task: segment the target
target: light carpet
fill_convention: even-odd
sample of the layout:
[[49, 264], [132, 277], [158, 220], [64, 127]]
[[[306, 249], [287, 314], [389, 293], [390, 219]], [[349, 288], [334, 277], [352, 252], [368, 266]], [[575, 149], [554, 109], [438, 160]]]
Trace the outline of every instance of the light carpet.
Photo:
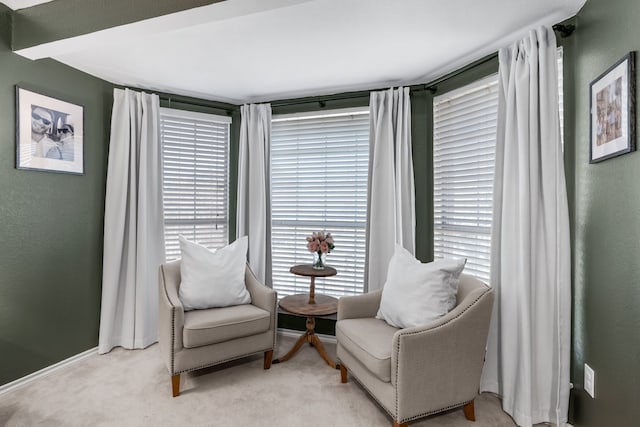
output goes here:
[[[270, 370], [263, 370], [261, 354], [220, 366], [182, 375], [180, 396], [172, 399], [170, 377], [160, 357], [158, 345], [146, 349], [130, 351], [118, 348], [105, 355], [93, 355], [17, 389], [0, 395], [0, 426], [238, 426], [317, 427], [336, 426], [389, 427], [393, 421], [368, 395], [350, 375], [348, 384], [341, 384], [339, 372], [327, 366], [314, 349], [306, 345], [288, 362], [272, 365]], [[415, 427], [453, 426], [486, 427], [514, 426], [512, 419], [501, 410], [499, 399], [484, 392], [475, 401], [476, 423], [467, 421], [461, 408], [411, 423]], [[276, 355], [282, 355], [292, 347], [296, 338], [279, 335]], [[326, 343], [327, 352], [335, 359], [335, 344]]]

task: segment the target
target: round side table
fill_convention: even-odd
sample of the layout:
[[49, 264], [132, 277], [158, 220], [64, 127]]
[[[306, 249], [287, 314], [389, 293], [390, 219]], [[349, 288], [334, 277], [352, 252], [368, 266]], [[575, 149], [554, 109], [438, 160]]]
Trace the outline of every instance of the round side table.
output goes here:
[[315, 317], [320, 316], [333, 314], [337, 312], [337, 306], [338, 300], [331, 296], [315, 293], [315, 277], [329, 277], [337, 274], [337, 269], [327, 266], [321, 270], [315, 269], [310, 265], [297, 265], [290, 268], [290, 272], [297, 275], [310, 277], [311, 279], [309, 294], [298, 294], [285, 297], [280, 301], [280, 307], [284, 310], [294, 314], [306, 316], [306, 331], [297, 341], [291, 350], [282, 357], [278, 358], [273, 361], [274, 364], [284, 362], [290, 359], [302, 346], [306, 342], [315, 348], [328, 365], [337, 370], [337, 365], [328, 355], [323, 345], [319, 339], [315, 334]]

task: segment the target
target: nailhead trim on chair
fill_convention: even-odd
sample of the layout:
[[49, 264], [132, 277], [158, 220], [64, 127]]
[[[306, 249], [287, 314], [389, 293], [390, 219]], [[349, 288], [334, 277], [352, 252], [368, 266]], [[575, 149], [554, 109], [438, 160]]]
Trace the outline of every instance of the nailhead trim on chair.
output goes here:
[[439, 409], [421, 414], [399, 421], [400, 423], [412, 421], [420, 418], [452, 409], [460, 407], [469, 403], [474, 400], [470, 400], [472, 401], [468, 401], [461, 403], [452, 405]]
[[[439, 409], [424, 413], [402, 420], [396, 420], [400, 423], [411, 421], [420, 418], [437, 413], [463, 406], [472, 401], [468, 401], [452, 405]], [[395, 419], [395, 417], [397, 414], [397, 408], [395, 416], [391, 411], [389, 411], [386, 407], [381, 401], [376, 398], [367, 386], [363, 383], [356, 377], [352, 376], [364, 389], [366, 389], [370, 396], [372, 398], [384, 409], [385, 409], [390, 416]], [[344, 366], [348, 371], [348, 367]], [[341, 365], [343, 363], [340, 361]]]
[[171, 353], [171, 372], [174, 372], [175, 368], [174, 358], [175, 350], [175, 315], [176, 309], [173, 305], [172, 308], [172, 315], [171, 336], [171, 346], [172, 344]]
[[176, 309], [168, 295], [166, 287], [166, 280], [165, 275], [164, 266], [161, 266], [163, 281], [163, 289], [165, 293], [166, 298], [169, 302], [172, 308], [172, 314], [171, 318], [172, 322], [171, 327], [171, 356], [170, 371], [171, 375], [175, 375], [174, 370], [174, 360], [175, 338], [175, 313]]
[[186, 369], [175, 373], [173, 375], [189, 372], [209, 367], [213, 366], [227, 362], [236, 360], [245, 357], [260, 353], [271, 350], [274, 348], [265, 349], [229, 358], [211, 363], [203, 365], [193, 368]]
[[[466, 308], [457, 315], [446, 322], [434, 328], [424, 331], [425, 330], [401, 334], [402, 335], [407, 336], [420, 334], [436, 330], [450, 323], [458, 318], [472, 307], [492, 289], [485, 285], [488, 288], [482, 294]], [[449, 406], [439, 409], [423, 413], [401, 420], [396, 420], [400, 423], [406, 422], [451, 409], [464, 405], [471, 401], [467, 401], [465, 402]], [[397, 390], [398, 385], [396, 382], [396, 403], [395, 416], [397, 416], [399, 410], [398, 406], [399, 406]], [[398, 360], [396, 360], [396, 380], [397, 382], [399, 366]], [[400, 340], [397, 341], [396, 352], [399, 353], [400, 347]]]
[[277, 292], [274, 296], [274, 309], [272, 312], [271, 319], [271, 323], [273, 326], [274, 330], [273, 339], [272, 350], [275, 350], [276, 346], [277, 324], [278, 301], [277, 296]]

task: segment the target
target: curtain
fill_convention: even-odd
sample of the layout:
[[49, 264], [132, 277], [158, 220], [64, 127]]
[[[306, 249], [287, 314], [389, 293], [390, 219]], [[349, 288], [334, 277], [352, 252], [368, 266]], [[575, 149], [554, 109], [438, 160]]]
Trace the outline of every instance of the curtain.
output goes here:
[[367, 227], [367, 264], [365, 282], [369, 291], [382, 288], [386, 280], [388, 264], [393, 254], [396, 243], [401, 245], [411, 253], [415, 254], [415, 198], [411, 140], [411, 112], [409, 88], [401, 88], [372, 92], [370, 96], [370, 136], [369, 203]]
[[99, 353], [104, 354], [117, 345], [129, 349], [144, 348], [157, 341], [157, 277], [159, 265], [164, 262], [164, 245], [161, 156], [159, 124], [159, 96], [115, 88], [109, 151], [105, 205], [102, 297], [99, 338]]
[[271, 286], [272, 279], [271, 268], [271, 220], [270, 171], [271, 119], [271, 104], [252, 104], [241, 106], [241, 125], [239, 145], [238, 181], [237, 202], [237, 237], [247, 235], [249, 240], [248, 257], [249, 264], [256, 275], [266, 286]]
[[549, 421], [562, 426], [567, 420], [569, 394], [570, 330], [571, 311], [569, 221], [559, 123], [557, 79], [556, 44], [554, 32], [546, 27], [530, 31], [528, 37], [499, 52], [499, 98], [494, 191], [491, 263], [491, 285], [496, 289], [496, 296], [481, 389], [499, 394], [503, 399], [503, 408], [521, 427]]

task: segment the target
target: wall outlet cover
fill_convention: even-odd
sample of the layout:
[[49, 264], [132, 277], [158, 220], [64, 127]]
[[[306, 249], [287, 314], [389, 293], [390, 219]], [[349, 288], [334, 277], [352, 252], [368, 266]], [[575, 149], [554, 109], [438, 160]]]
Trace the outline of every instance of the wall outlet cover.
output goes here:
[[595, 398], [595, 374], [594, 370], [585, 363], [584, 366], [584, 388], [587, 393], [593, 398]]

